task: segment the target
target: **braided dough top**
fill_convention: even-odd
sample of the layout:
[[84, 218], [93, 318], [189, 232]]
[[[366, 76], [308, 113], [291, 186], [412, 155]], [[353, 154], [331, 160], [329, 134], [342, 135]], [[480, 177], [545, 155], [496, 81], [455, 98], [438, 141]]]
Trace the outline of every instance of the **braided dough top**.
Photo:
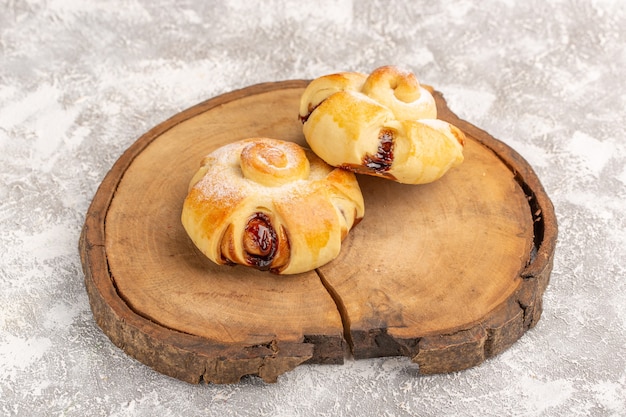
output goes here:
[[392, 66], [385, 66], [377, 69], [368, 75], [357, 72], [345, 72], [328, 75], [313, 80], [307, 87], [301, 97], [299, 115], [303, 123], [303, 131], [308, 144], [315, 153], [331, 165], [370, 175], [380, 176], [404, 183], [415, 184], [432, 182], [463, 161], [463, 149], [465, 137], [461, 130], [450, 124], [437, 118], [436, 102], [430, 92], [419, 84], [414, 74]]
[[268, 138], [251, 138], [223, 146], [204, 158], [200, 168], [191, 180], [188, 194], [184, 202], [181, 220], [186, 231], [198, 249], [216, 264], [239, 264], [282, 274], [294, 274], [312, 270], [332, 260], [339, 254], [342, 241], [351, 229], [364, 216], [364, 201], [354, 173], [331, 167], [310, 151], [294, 143]]

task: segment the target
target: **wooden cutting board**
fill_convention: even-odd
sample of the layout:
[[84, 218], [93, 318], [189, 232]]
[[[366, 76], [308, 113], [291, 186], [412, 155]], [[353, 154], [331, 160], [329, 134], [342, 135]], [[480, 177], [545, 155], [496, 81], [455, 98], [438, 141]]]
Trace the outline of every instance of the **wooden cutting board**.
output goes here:
[[440, 118], [456, 125], [467, 134], [464, 163], [429, 185], [405, 185], [378, 178], [358, 176], [365, 200], [365, 219], [348, 234], [338, 258], [317, 270], [293, 276], [279, 276], [246, 268], [214, 265], [195, 249], [180, 223], [180, 213], [189, 182], [204, 155], [229, 142], [250, 137], [265, 136], [305, 144], [298, 116], [298, 103], [307, 81], [298, 80], [257, 85], [216, 97], [180, 113], [147, 132], [120, 157], [101, 184], [88, 211], [79, 245], [90, 303], [96, 321], [109, 338], [126, 353], [162, 373], [189, 382], [236, 383], [243, 375], [257, 375], [269, 382], [302, 363], [343, 363], [344, 357], [408, 356], [423, 374], [458, 371], [476, 365], [508, 348], [540, 319], [543, 294], [549, 280], [558, 230], [552, 204], [531, 167], [514, 150], [451, 113], [440, 93], [434, 91]]

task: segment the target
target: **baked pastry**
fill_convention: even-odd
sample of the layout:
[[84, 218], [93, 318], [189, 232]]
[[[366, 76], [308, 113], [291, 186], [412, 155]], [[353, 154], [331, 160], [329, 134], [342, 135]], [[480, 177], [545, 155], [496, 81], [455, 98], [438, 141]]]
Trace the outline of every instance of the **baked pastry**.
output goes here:
[[342, 242], [351, 228], [364, 216], [364, 201], [354, 173], [329, 166], [311, 151], [291, 142], [267, 138], [251, 138], [223, 146], [204, 158], [200, 168], [191, 180], [187, 197], [184, 202], [181, 218], [183, 226], [197, 248], [216, 264], [240, 264], [281, 274], [296, 274], [314, 269], [332, 260], [339, 254]]
[[323, 76], [312, 81], [305, 90], [301, 98], [299, 112], [306, 141], [314, 152], [330, 165], [347, 169], [360, 173], [385, 177], [402, 183], [417, 184], [432, 182], [444, 175], [448, 170], [462, 162], [465, 137], [460, 129], [438, 118], [435, 101], [431, 93], [419, 84], [414, 74], [392, 66], [385, 66], [377, 69], [368, 75], [356, 72], [345, 72]]

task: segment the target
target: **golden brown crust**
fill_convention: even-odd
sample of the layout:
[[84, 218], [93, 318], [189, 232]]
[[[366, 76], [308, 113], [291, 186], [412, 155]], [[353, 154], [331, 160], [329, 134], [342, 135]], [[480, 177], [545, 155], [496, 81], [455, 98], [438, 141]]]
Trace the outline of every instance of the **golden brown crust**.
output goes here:
[[315, 153], [331, 165], [346, 168], [358, 173], [380, 176], [404, 183], [416, 184], [432, 182], [463, 161], [464, 135], [459, 129], [437, 118], [435, 101], [429, 90], [420, 85], [414, 74], [393, 66], [379, 67], [369, 75], [347, 72], [328, 75], [313, 80], [307, 87], [301, 98], [300, 107], [300, 118], [303, 122], [303, 131], [308, 144]]
[[343, 239], [364, 214], [363, 198], [353, 173], [331, 167], [311, 152], [294, 143], [266, 138], [252, 138], [230, 144], [218, 149], [203, 159], [203, 164], [191, 181], [189, 192], [184, 202], [181, 218], [184, 227], [194, 243], [208, 258], [219, 264], [239, 264], [283, 274], [293, 274], [311, 270], [328, 262], [337, 256]]

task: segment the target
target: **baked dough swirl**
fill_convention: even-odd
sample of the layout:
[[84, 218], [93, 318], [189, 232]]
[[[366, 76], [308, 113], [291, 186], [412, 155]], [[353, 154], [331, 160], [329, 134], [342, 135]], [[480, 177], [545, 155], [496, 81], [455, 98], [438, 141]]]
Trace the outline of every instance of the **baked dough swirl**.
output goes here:
[[196, 247], [216, 264], [239, 264], [280, 274], [294, 274], [312, 270], [334, 259], [340, 253], [341, 243], [351, 229], [364, 216], [364, 201], [354, 173], [331, 167], [310, 151], [294, 143], [270, 138], [250, 138], [223, 146], [204, 158], [200, 168], [191, 180], [181, 215], [182, 224]]
[[327, 75], [313, 80], [306, 88], [301, 98], [299, 112], [306, 141], [314, 152], [330, 165], [351, 170], [355, 172], [384, 177], [403, 183], [420, 184], [437, 180], [451, 168], [462, 162], [465, 137], [461, 130], [437, 117], [436, 103], [430, 92], [420, 84], [414, 74], [391, 65], [376, 69], [369, 75], [356, 72], [345, 72]]

